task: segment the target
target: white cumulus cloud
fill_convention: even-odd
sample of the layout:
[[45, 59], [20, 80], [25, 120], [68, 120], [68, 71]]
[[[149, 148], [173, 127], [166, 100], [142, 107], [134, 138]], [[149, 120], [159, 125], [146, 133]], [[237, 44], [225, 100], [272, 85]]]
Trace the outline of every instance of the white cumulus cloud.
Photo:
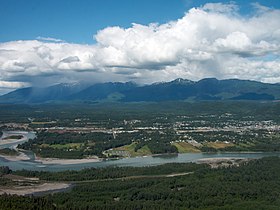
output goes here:
[[238, 8], [237, 4], [208, 3], [201, 7], [189, 9], [182, 18], [163, 24], [152, 23], [148, 25], [143, 25], [134, 23], [128, 28], [123, 28], [118, 26], [106, 28], [97, 32], [94, 36], [96, 44], [91, 45], [67, 43], [62, 40], [51, 38], [37, 37], [37, 40], [21, 41], [15, 41], [0, 43], [0, 81], [27, 82], [33, 84], [38, 78], [50, 82], [51, 78], [69, 81], [84, 79], [95, 81], [124, 81], [133, 80], [137, 82], [147, 83], [166, 80], [170, 80], [180, 77], [196, 80], [207, 77], [251, 79], [268, 82], [280, 82], [280, 10], [264, 7], [258, 4], [252, 5], [256, 10], [255, 15], [244, 17], [238, 13]]

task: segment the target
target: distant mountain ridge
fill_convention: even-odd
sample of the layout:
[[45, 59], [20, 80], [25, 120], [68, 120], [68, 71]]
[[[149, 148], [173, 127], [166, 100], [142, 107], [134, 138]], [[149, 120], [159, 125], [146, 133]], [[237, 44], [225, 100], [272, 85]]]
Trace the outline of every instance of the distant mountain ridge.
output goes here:
[[141, 86], [131, 82], [122, 83], [120, 82], [110, 82], [91, 85], [67, 83], [60, 84], [42, 88], [33, 87], [18, 89], [2, 96], [0, 96], [0, 103], [41, 103], [63, 101], [67, 102], [72, 101], [109, 101], [132, 102], [149, 102], [155, 101], [197, 100], [280, 100], [280, 84], [270, 84], [254, 81], [233, 79], [221, 80], [213, 78], [208, 78], [197, 81], [197, 82], [185, 79], [179, 78], [169, 82], [152, 83], [154, 84]]

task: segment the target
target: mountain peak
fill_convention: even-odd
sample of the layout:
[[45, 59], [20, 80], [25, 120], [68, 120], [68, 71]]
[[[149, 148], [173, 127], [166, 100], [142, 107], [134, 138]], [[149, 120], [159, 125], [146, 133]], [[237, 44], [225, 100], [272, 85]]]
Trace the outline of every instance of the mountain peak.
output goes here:
[[192, 84], [195, 82], [187, 79], [179, 78], [178, 78], [168, 83], [184, 84]]
[[73, 82], [69, 83], [59, 83], [52, 86], [59, 87], [59, 86], [62, 87], [74, 87], [82, 85], [82, 83], [78, 82]]

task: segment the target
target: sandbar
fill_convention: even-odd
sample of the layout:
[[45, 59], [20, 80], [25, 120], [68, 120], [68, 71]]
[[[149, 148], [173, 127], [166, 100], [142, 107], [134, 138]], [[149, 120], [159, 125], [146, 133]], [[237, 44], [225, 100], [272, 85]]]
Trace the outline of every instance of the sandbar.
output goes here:
[[56, 164], [67, 165], [74, 164], [89, 163], [100, 162], [103, 160], [97, 157], [92, 158], [78, 159], [66, 159], [50, 158], [46, 158], [36, 157], [36, 162], [39, 162], [43, 164]]
[[0, 157], [10, 161], [19, 161], [26, 160], [30, 160], [30, 159], [27, 155], [22, 152], [20, 152], [19, 155], [12, 156], [8, 155], [0, 155]]
[[4, 187], [0, 189], [0, 195], [7, 193], [5, 194], [27, 195], [30, 195], [35, 193], [39, 193], [43, 192], [52, 191], [65, 189], [70, 187], [70, 184], [64, 183], [44, 183], [42, 184], [30, 186], [18, 186], [10, 188], [4, 188]]

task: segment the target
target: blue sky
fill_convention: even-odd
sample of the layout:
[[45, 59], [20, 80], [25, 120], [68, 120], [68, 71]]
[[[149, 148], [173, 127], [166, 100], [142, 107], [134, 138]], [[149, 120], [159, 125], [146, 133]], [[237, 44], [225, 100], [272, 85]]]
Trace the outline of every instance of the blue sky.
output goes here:
[[219, 79], [238, 78], [273, 83], [280, 82], [280, 0], [264, 0], [252, 1], [238, 0], [234, 1], [204, 0], [43, 0], [0, 0], [0, 94], [19, 88], [29, 86], [43, 86], [66, 82], [75, 82], [84, 81], [92, 83], [115, 81], [123, 82], [132, 81], [141, 84], [172, 80], [180, 77], [196, 81], [208, 77], [214, 77]]
[[[39, 36], [44, 37], [52, 37], [70, 42], [79, 43], [94, 43], [93, 35], [99, 30], [109, 26], [114, 26], [129, 27], [133, 23], [148, 24], [152, 22], [164, 23], [182, 17], [186, 11], [191, 8], [200, 6], [210, 2], [228, 2], [230, 1], [184, 0], [0, 0], [0, 42], [6, 42], [6, 41], [34, 39]], [[237, 0], [236, 3], [240, 6], [240, 10], [243, 15], [249, 15], [251, 11], [250, 3], [257, 1]], [[280, 0], [257, 0], [263, 5], [276, 8], [280, 7]]]
[[165, 22], [176, 19], [182, 16], [186, 10], [186, 6], [184, 5], [184, 1], [140, 0], [52, 0], [1, 0], [0, 15], [0, 22], [1, 28], [0, 41], [8, 41], [22, 39], [34, 39], [38, 36], [49, 37], [53, 37], [65, 40], [69, 42], [84, 43], [93, 43], [93, 34], [106, 27], [116, 25], [124, 27], [129, 27], [134, 22], [145, 24], [152, 22]]

